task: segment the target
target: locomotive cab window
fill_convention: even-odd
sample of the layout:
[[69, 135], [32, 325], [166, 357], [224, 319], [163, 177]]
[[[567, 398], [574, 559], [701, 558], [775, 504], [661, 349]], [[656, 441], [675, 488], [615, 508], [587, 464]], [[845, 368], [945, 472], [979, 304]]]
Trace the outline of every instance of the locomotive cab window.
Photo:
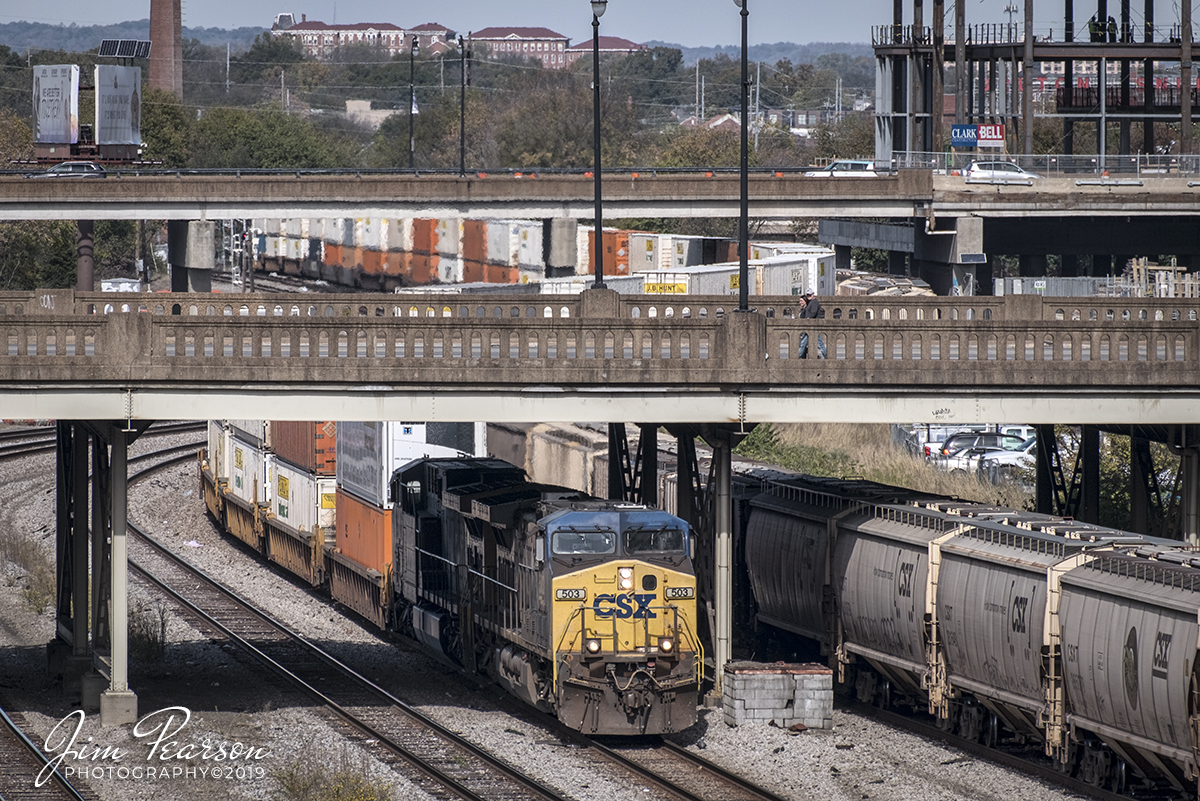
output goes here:
[[560, 528], [552, 533], [552, 550], [555, 555], [604, 555], [616, 553], [616, 533], [610, 530], [583, 530], [568, 528]]
[[684, 532], [678, 529], [626, 529], [625, 536], [624, 550], [627, 555], [632, 555], [652, 553], [659, 554], [668, 553], [672, 554], [685, 553], [687, 542]]

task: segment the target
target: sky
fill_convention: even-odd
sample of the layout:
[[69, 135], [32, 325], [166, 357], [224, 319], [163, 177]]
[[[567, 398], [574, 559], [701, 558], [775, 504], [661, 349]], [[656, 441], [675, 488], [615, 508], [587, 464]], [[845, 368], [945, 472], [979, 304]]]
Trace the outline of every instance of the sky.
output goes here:
[[[277, 0], [275, 5], [239, 0], [182, 0], [184, 26], [230, 28], [258, 25], [268, 29], [276, 12], [290, 12], [328, 23], [389, 22], [405, 28], [432, 21], [462, 32], [490, 26], [547, 26], [577, 43], [591, 38], [591, 12], [588, 0], [409, 0], [403, 4], [381, 0]], [[661, 40], [690, 47], [740, 44], [740, 16], [734, 0], [611, 0], [601, 23], [601, 33], [638, 41]], [[869, 42], [871, 26], [890, 24], [892, 4], [887, 0], [748, 0], [750, 44], [782, 42], [807, 43], [819, 41]], [[0, 23], [22, 20], [58, 24], [106, 24], [149, 17], [149, 0], [56, 0], [52, 3], [34, 3], [27, 0], [0, 0]], [[1014, 0], [967, 0], [967, 23], [1001, 22], [1007, 19], [1002, 10]], [[1062, 3], [1039, 0], [1034, 30], [1061, 26]], [[1167, 0], [1158, 0], [1160, 22], [1175, 16]], [[1085, 0], [1076, 3], [1079, 19], [1086, 23]], [[905, 0], [906, 23], [910, 22], [912, 0]], [[933, 0], [925, 0], [926, 26]], [[947, 0], [948, 24], [954, 2]], [[1115, 13], [1120, 4], [1112, 1], [1108, 6]], [[1139, 10], [1145, 3], [1133, 0]]]

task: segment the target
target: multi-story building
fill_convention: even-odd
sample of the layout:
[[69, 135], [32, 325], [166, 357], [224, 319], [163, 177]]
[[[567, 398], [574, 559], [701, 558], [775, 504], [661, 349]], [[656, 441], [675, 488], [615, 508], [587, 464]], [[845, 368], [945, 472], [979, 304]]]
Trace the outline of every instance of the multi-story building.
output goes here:
[[471, 33], [471, 39], [476, 57], [497, 58], [508, 56], [517, 56], [525, 60], [540, 59], [545, 68], [560, 69], [569, 65], [567, 50], [569, 43], [568, 38], [549, 29], [540, 27], [490, 27]]
[[[646, 45], [636, 43], [620, 37], [608, 36], [600, 36], [598, 42], [598, 49], [601, 57], [615, 55], [626, 55], [641, 50], [648, 49]], [[593, 42], [589, 39], [578, 44], [567, 48], [567, 65], [572, 64], [581, 58], [590, 58], [593, 51]]]
[[449, 47], [447, 43], [453, 36], [453, 31], [437, 23], [426, 23], [411, 29], [405, 29], [390, 23], [329, 24], [318, 21], [308, 21], [303, 13], [298, 23], [292, 14], [278, 14], [271, 29], [273, 37], [289, 35], [295, 37], [305, 55], [318, 60], [327, 60], [338, 47], [358, 44], [379, 47], [391, 57], [408, 51], [413, 36], [417, 36], [419, 49], [424, 52], [441, 53]]

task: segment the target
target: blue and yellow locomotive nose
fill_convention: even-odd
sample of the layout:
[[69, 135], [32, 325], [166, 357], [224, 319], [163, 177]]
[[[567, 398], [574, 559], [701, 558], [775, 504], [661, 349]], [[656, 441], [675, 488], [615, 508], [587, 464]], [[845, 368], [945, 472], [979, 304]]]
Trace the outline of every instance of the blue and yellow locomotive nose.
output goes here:
[[618, 560], [554, 579], [553, 629], [556, 636], [556, 684], [560, 689], [560, 718], [593, 733], [660, 732], [678, 730], [694, 723], [697, 689], [701, 679], [702, 651], [696, 627], [696, 583], [693, 575], [646, 562]]

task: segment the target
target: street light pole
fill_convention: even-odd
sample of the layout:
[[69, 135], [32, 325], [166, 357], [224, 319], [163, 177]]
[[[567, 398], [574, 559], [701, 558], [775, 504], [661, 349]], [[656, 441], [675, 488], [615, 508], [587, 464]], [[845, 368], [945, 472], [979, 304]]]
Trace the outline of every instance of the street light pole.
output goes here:
[[738, 312], [748, 312], [748, 112], [749, 77], [748, 64], [748, 15], [747, 0], [733, 0], [741, 10], [741, 120], [740, 163], [740, 207], [739, 230], [739, 299]]
[[418, 46], [418, 38], [415, 34], [411, 39], [410, 58], [410, 108], [409, 119], [410, 139], [409, 166], [410, 170], [414, 169], [415, 161], [415, 149], [414, 112], [416, 107], [415, 98], [414, 67], [415, 52]]
[[601, 140], [599, 58], [599, 19], [606, 10], [607, 0], [590, 0], [593, 13], [593, 82], [594, 130], [593, 134], [595, 227], [594, 240], [595, 263], [594, 268], [595, 278], [593, 286], [597, 288], [603, 287], [603, 230], [601, 176]]
[[467, 50], [462, 35], [457, 38], [460, 52], [460, 177], [465, 177], [465, 99]]

